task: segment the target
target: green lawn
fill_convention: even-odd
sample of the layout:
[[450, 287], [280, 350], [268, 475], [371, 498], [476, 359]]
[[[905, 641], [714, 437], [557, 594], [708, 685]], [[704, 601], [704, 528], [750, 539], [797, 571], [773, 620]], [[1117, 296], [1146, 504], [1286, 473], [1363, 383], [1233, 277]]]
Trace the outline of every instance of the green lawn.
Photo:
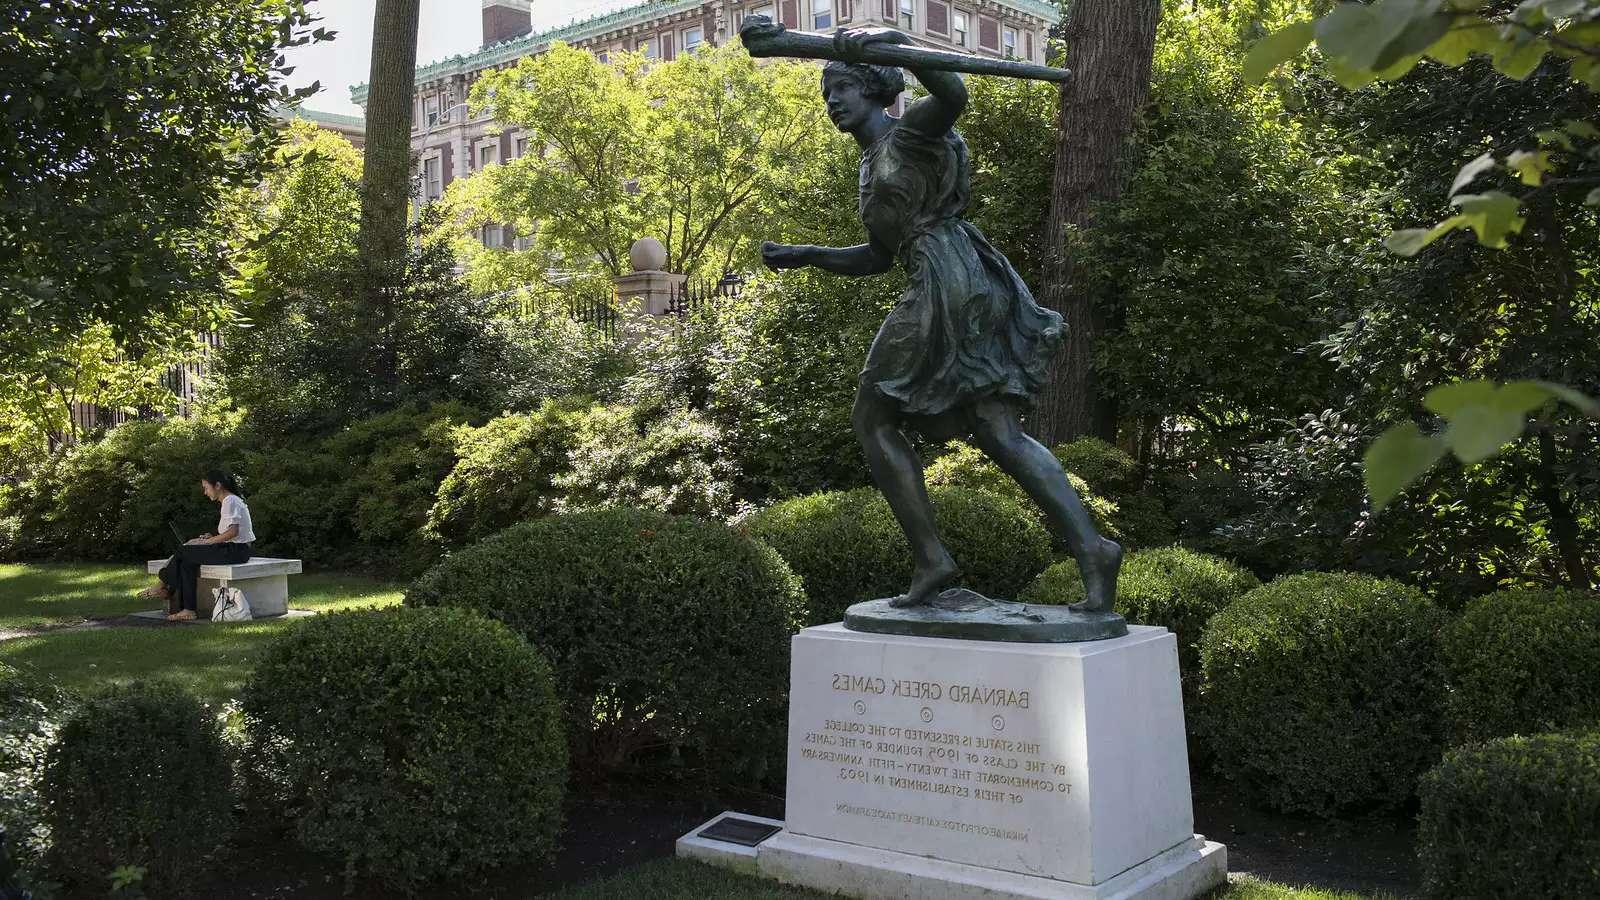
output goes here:
[[[296, 624], [292, 618], [235, 624], [64, 629], [0, 641], [0, 661], [31, 667], [64, 687], [79, 690], [162, 675], [175, 676], [202, 697], [221, 703], [237, 694], [258, 652], [272, 636]], [[89, 618], [116, 616], [152, 607], [133, 595], [152, 579], [134, 567], [105, 564], [0, 564], [0, 629], [77, 623]], [[362, 576], [330, 572], [290, 577], [290, 607], [322, 611], [368, 605], [392, 605], [401, 601], [402, 586]]]
[[[641, 865], [604, 879], [590, 882], [547, 895], [552, 900], [820, 900], [831, 895], [780, 885], [767, 880], [739, 875], [700, 863], [673, 859], [663, 859]], [[1368, 900], [1357, 894], [1296, 888], [1244, 878], [1209, 896], [1206, 900]]]

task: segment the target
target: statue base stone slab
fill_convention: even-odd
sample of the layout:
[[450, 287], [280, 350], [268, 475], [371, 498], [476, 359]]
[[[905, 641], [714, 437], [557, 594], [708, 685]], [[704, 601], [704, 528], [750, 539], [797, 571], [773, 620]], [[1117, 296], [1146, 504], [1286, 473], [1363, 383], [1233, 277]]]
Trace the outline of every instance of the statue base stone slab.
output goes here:
[[1063, 643], [1104, 640], [1128, 635], [1125, 618], [1114, 612], [1086, 612], [1066, 606], [1030, 604], [993, 600], [967, 589], [958, 588], [945, 591], [925, 605], [898, 607], [888, 598], [854, 604], [847, 609], [843, 623], [849, 630], [872, 633], [995, 641], [1046, 643]]
[[[1162, 627], [1128, 626], [1127, 636], [1077, 643], [1018, 643], [862, 633], [837, 624], [805, 629], [792, 640], [786, 819], [783, 830], [754, 845], [754, 871], [776, 880], [856, 897], [984, 898], [1148, 898], [1191, 900], [1226, 881], [1226, 849], [1193, 833], [1193, 818], [1175, 637]], [[701, 827], [679, 841], [680, 855], [718, 861], [704, 846]], [[749, 853], [728, 854], [749, 871]]]

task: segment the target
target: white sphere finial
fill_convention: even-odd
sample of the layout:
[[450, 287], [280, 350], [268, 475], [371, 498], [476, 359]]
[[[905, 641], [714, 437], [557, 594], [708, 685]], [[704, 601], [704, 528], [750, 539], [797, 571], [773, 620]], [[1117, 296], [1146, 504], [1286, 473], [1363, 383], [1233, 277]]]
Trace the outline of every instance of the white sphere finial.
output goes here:
[[667, 258], [666, 250], [660, 241], [652, 237], [646, 237], [636, 240], [631, 246], [629, 252], [630, 261], [634, 271], [659, 271], [664, 268]]

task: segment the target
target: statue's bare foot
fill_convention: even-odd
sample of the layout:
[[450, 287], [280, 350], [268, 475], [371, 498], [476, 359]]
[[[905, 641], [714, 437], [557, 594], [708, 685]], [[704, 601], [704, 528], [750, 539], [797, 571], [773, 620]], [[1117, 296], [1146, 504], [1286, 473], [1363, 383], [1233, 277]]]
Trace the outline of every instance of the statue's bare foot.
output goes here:
[[890, 602], [891, 606], [900, 608], [927, 605], [958, 576], [959, 570], [953, 559], [946, 554], [936, 562], [918, 567], [907, 593], [894, 598]]
[[1078, 560], [1086, 590], [1087, 600], [1071, 605], [1071, 609], [1081, 612], [1112, 612], [1114, 606], [1117, 580], [1123, 553], [1122, 547], [1114, 541], [1102, 537], [1097, 544], [1087, 549], [1083, 559]]

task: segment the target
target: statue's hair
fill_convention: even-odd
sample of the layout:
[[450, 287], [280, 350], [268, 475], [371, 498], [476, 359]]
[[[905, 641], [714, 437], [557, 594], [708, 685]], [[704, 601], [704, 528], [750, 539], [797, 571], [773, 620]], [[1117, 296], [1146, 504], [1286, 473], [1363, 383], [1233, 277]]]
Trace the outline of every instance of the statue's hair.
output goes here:
[[837, 61], [829, 61], [824, 67], [822, 78], [824, 86], [830, 78], [854, 81], [862, 86], [865, 95], [886, 107], [890, 106], [905, 89], [905, 79], [902, 70], [897, 67]]

